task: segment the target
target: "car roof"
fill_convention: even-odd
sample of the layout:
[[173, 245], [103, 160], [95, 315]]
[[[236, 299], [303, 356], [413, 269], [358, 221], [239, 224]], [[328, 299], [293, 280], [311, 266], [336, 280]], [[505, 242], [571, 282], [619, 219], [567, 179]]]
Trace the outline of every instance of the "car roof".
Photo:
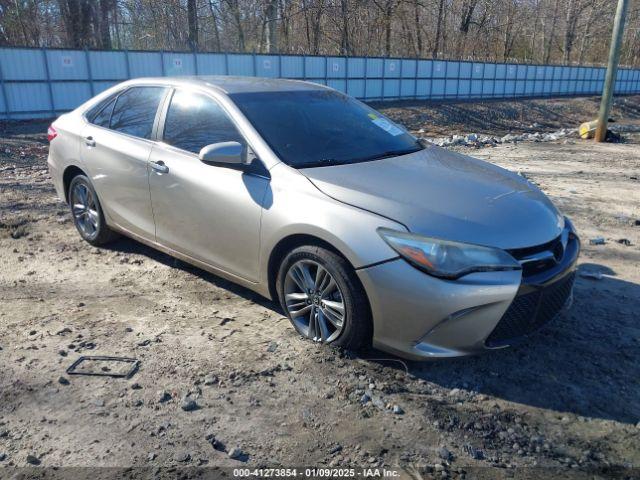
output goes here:
[[244, 93], [269, 92], [322, 90], [328, 88], [321, 85], [309, 82], [298, 80], [271, 78], [236, 76], [185, 76], [183, 77], [171, 77], [139, 78], [128, 82], [130, 85], [154, 83], [175, 86], [189, 86], [210, 87], [227, 94]]

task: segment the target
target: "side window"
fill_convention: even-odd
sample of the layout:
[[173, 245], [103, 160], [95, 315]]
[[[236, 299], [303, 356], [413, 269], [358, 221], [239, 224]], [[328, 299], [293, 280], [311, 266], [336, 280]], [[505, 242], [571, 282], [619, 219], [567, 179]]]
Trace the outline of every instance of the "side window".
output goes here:
[[159, 104], [167, 89], [163, 87], [134, 87], [124, 92], [118, 97], [112, 112], [110, 124], [110, 128], [133, 136], [149, 139], [151, 135], [154, 121]]
[[115, 93], [95, 105], [85, 113], [85, 117], [91, 122], [93, 122], [93, 119], [102, 111], [105, 106], [117, 97], [117, 93]]
[[197, 154], [204, 146], [220, 142], [235, 141], [245, 144], [243, 138], [225, 112], [215, 101], [204, 95], [182, 90], [176, 90], [173, 96], [166, 116], [163, 140], [168, 144]]
[[110, 101], [91, 119], [91, 123], [105, 128], [109, 128], [110, 119], [116, 99], [115, 98]]

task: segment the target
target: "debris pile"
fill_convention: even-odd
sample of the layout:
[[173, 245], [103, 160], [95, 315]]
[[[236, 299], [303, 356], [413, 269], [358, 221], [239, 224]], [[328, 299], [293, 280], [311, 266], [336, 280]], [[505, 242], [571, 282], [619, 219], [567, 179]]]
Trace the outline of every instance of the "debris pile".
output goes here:
[[[515, 134], [509, 133], [503, 136], [495, 136], [483, 134], [472, 133], [464, 135], [456, 134], [448, 136], [432, 138], [425, 137], [423, 139], [442, 147], [457, 146], [473, 147], [478, 148], [488, 146], [495, 146], [501, 144], [517, 143], [526, 141], [533, 142], [546, 142], [555, 141], [563, 139], [579, 139], [578, 129], [574, 128], [563, 128], [552, 132], [528, 132]], [[640, 125], [611, 125], [610, 129], [612, 133], [610, 137], [610, 141], [621, 141], [620, 133], [631, 133], [640, 131]], [[418, 134], [424, 133], [424, 130], [419, 130]]]
[[456, 134], [445, 137], [426, 139], [439, 146], [464, 146], [475, 147], [492, 146], [500, 144], [515, 143], [524, 141], [543, 142], [553, 141], [565, 138], [576, 138], [577, 133], [577, 129], [563, 129], [557, 131], [548, 133], [542, 133], [538, 132], [532, 133], [513, 134], [509, 133], [501, 137], [474, 133], [463, 135]]

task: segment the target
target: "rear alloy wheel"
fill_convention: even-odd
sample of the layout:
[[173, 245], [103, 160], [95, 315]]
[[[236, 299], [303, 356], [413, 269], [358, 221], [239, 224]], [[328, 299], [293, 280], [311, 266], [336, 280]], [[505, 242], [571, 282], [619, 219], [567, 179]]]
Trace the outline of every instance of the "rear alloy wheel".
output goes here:
[[316, 342], [328, 343], [354, 350], [369, 346], [371, 342], [371, 319], [369, 306], [363, 289], [353, 269], [345, 259], [333, 252], [318, 246], [303, 246], [297, 248], [287, 255], [281, 265], [277, 280], [278, 294], [282, 307], [298, 332], [305, 337]]
[[69, 203], [75, 226], [83, 239], [95, 246], [101, 245], [113, 240], [119, 236], [109, 228], [105, 222], [101, 206], [96, 193], [88, 178], [84, 175], [79, 175], [73, 178], [69, 187]]

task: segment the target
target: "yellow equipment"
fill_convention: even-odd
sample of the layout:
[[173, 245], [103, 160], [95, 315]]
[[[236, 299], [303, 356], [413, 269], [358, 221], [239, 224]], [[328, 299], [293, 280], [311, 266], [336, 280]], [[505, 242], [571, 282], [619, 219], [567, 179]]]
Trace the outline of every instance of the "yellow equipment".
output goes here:
[[598, 120], [593, 120], [588, 122], [582, 123], [579, 127], [579, 134], [582, 139], [589, 139], [594, 138], [596, 129], [598, 124]]

